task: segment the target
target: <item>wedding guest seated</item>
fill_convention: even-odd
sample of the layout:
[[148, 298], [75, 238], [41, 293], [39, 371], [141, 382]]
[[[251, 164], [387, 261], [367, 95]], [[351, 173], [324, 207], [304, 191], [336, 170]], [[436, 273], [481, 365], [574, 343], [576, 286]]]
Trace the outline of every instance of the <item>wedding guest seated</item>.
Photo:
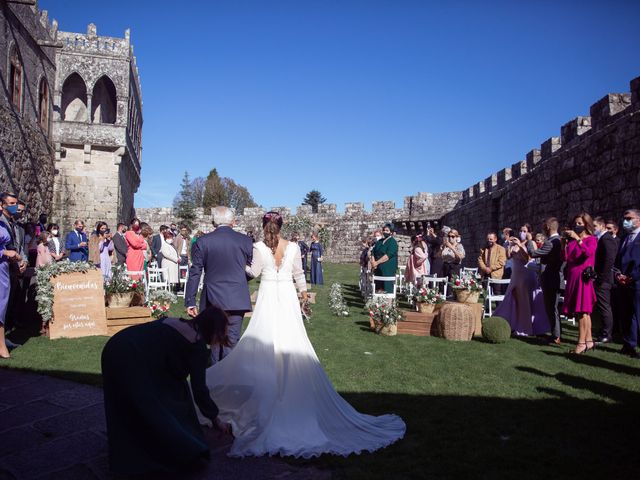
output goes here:
[[214, 426], [228, 434], [230, 427], [218, 419], [218, 408], [211, 398], [205, 380], [205, 373], [210, 356], [207, 345], [227, 344], [227, 316], [217, 307], [211, 306], [192, 319], [166, 318], [130, 327], [115, 334], [105, 345], [101, 360], [110, 467], [113, 473], [124, 475], [146, 475], [150, 478], [159, 473], [174, 474], [173, 478], [185, 478], [188, 471], [209, 459], [210, 451], [197, 417], [194, 400], [203, 416], [211, 420]]
[[66, 254], [63, 249], [59, 236], [59, 228], [58, 224], [52, 223], [48, 225], [47, 230], [50, 233], [48, 246], [53, 260], [57, 262], [62, 260]]
[[429, 262], [427, 252], [427, 244], [424, 242], [422, 234], [419, 234], [411, 237], [411, 247], [407, 262], [405, 273], [405, 280], [410, 283], [417, 284], [417, 281], [423, 276], [429, 274]]

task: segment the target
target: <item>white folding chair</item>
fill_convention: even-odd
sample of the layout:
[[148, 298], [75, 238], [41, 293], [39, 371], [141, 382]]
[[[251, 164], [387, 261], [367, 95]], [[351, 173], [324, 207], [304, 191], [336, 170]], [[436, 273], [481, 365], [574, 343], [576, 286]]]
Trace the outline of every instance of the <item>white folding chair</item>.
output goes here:
[[422, 285], [434, 289], [439, 289], [439, 285], [442, 284], [443, 286], [442, 292], [445, 298], [447, 297], [448, 281], [447, 277], [434, 277], [426, 275], [422, 275]]
[[470, 278], [477, 276], [478, 272], [478, 268], [474, 268], [464, 267], [461, 272], [461, 277], [472, 277]]
[[169, 290], [168, 275], [167, 269], [165, 268], [152, 267], [150, 266], [147, 271], [148, 275], [148, 286], [149, 290]]
[[493, 314], [493, 302], [500, 302], [504, 300], [505, 294], [496, 294], [494, 287], [498, 285], [507, 285], [510, 283], [510, 279], [493, 279], [489, 278], [487, 282], [487, 286], [485, 298], [485, 302], [484, 317], [491, 317]]
[[[394, 276], [385, 277], [381, 276], [375, 276], [375, 274], [372, 278], [371, 289], [372, 287], [372, 299], [388, 299], [395, 300], [396, 298], [397, 290], [396, 277]], [[375, 281], [384, 282], [393, 282], [393, 293], [380, 293], [376, 292]]]
[[575, 327], [576, 323], [575, 318], [566, 316], [561, 313], [560, 314], [559, 305], [564, 303], [564, 294], [566, 286], [566, 280], [563, 278], [561, 278], [560, 289], [559, 293], [557, 294], [556, 303], [556, 308], [559, 312], [559, 317], [560, 321], [564, 320], [571, 324]]
[[405, 293], [407, 282], [405, 282], [405, 278], [406, 266], [399, 266], [398, 268], [398, 272], [396, 275], [397, 282], [398, 288], [398, 293]]
[[[185, 297], [186, 293], [186, 285], [188, 280], [189, 272], [189, 268], [186, 264], [182, 266], [179, 266], [179, 283], [180, 287], [178, 290], [177, 295], [181, 297]], [[201, 283], [203, 277], [201, 275]]]

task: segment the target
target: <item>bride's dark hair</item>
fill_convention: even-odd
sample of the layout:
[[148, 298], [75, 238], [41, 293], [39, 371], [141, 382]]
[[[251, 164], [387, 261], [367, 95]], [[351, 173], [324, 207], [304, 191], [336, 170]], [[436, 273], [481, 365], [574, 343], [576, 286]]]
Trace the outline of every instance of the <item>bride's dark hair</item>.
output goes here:
[[278, 212], [270, 211], [263, 216], [262, 223], [264, 234], [264, 242], [267, 247], [269, 247], [274, 255], [278, 245], [279, 238], [278, 236], [283, 224], [283, 218]]

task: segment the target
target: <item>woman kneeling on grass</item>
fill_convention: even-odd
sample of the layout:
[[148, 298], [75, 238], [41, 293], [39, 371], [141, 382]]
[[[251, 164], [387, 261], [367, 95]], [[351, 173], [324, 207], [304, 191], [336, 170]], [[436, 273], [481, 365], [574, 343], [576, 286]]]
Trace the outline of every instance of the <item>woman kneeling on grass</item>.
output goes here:
[[[144, 324], [133, 326], [119, 332], [108, 341], [102, 353], [102, 370], [110, 465], [112, 471], [119, 474], [136, 475], [157, 472], [182, 472], [186, 469], [199, 467], [203, 460], [209, 460], [209, 448], [195, 412], [194, 399], [200, 410], [219, 430], [229, 433], [229, 426], [218, 419], [218, 408], [211, 398], [205, 382], [205, 373], [210, 355], [207, 344], [227, 344], [227, 319], [225, 313], [217, 307], [209, 307], [193, 319], [164, 318]], [[191, 392], [186, 378], [190, 376]]]

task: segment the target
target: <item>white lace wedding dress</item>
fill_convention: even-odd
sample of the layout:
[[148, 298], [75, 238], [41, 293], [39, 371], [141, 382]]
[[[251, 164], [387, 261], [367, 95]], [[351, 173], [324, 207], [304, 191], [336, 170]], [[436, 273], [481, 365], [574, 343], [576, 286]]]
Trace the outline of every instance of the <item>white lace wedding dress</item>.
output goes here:
[[[251, 269], [255, 276], [262, 275], [256, 304], [248, 327], [239, 342], [228, 356], [207, 370], [207, 381], [212, 397], [220, 410], [219, 416], [224, 421], [231, 423], [235, 439], [229, 454], [236, 457], [270, 455], [276, 454], [308, 458], [325, 453], [344, 455], [383, 448], [403, 437], [406, 428], [402, 418], [391, 414], [376, 417], [359, 413], [336, 392], [324, 371], [306, 333], [293, 280], [299, 290], [307, 290], [299, 248], [296, 243], [288, 243], [279, 268], [270, 249], [261, 241], [254, 245], [254, 260]], [[201, 416], [201, 422], [206, 424], [207, 420]]]

